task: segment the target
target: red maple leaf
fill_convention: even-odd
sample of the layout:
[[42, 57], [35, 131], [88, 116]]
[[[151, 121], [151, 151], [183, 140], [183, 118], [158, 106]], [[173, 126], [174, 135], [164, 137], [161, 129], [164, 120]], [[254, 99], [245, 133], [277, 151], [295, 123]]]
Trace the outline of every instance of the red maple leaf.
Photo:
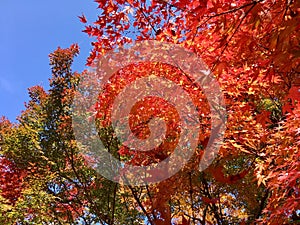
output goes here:
[[78, 17], [82, 23], [87, 23], [87, 21], [86, 17], [82, 14], [82, 16], [78, 16]]

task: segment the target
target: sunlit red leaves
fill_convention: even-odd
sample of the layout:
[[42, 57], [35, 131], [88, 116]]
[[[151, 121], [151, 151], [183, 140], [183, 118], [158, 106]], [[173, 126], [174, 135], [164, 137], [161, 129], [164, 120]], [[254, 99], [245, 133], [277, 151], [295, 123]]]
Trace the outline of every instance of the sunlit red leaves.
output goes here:
[[10, 160], [3, 156], [1, 156], [0, 159], [0, 194], [12, 204], [15, 204], [18, 199], [22, 196], [22, 191], [24, 187], [24, 182], [23, 184], [24, 179], [26, 176], [26, 171], [20, 169]]
[[[270, 125], [274, 125], [270, 118], [274, 113], [274, 107], [268, 110], [259, 108], [260, 101], [265, 98], [275, 99], [280, 102], [284, 93], [288, 91], [283, 82], [289, 79], [289, 74], [280, 72], [296, 68], [297, 64], [295, 57], [299, 40], [296, 34], [297, 28], [297, 3], [292, 2], [285, 8], [285, 1], [240, 1], [236, 2], [220, 1], [177, 1], [154, 1], [150, 4], [143, 7], [138, 1], [129, 1], [130, 11], [125, 10], [126, 2], [120, 1], [111, 2], [97, 1], [104, 14], [98, 18], [96, 29], [103, 28], [106, 38], [99, 37], [89, 62], [99, 56], [112, 47], [116, 47], [121, 41], [122, 35], [126, 35], [132, 31], [133, 36], [138, 40], [153, 38], [158, 40], [179, 43], [199, 54], [212, 69], [218, 78], [225, 93], [229, 116], [228, 126], [225, 143], [221, 149], [220, 156], [225, 157], [231, 155], [236, 156], [242, 152], [250, 157], [263, 157], [267, 154], [265, 147], [270, 137]], [[234, 184], [246, 177], [248, 170], [246, 169], [236, 175], [229, 175], [217, 166], [215, 173], [215, 179], [221, 183]], [[115, 8], [116, 2], [119, 6], [119, 10], [131, 18], [132, 22], [126, 34], [122, 33], [117, 27], [120, 23], [116, 16], [119, 11]], [[121, 89], [129, 83], [115, 79], [110, 87], [106, 87], [114, 94], [103, 94], [108, 106], [117, 94], [116, 90]], [[148, 126], [136, 126], [132, 128], [143, 137], [148, 135]], [[104, 115], [110, 115], [101, 108], [97, 118], [104, 118]], [[122, 147], [119, 153], [126, 155], [131, 153], [128, 149]], [[115, 39], [113, 28], [117, 28], [115, 32], [121, 35]], [[92, 28], [87, 33], [92, 34]], [[288, 31], [292, 35], [285, 35]], [[141, 121], [147, 118], [140, 117]], [[287, 26], [290, 29], [282, 29]], [[204, 136], [201, 140], [207, 140]], [[292, 63], [288, 63], [292, 58]], [[206, 120], [204, 124], [209, 124]]]
[[[168, 79], [181, 86], [190, 96], [198, 110], [199, 115], [203, 118], [202, 132], [199, 136], [200, 141], [206, 140], [208, 134], [210, 123], [208, 119], [209, 117], [209, 108], [205, 98], [199, 88], [194, 86], [191, 80], [189, 80], [188, 76], [182, 76], [180, 71], [177, 69], [165, 64], [155, 63], [137, 63], [128, 66], [119, 71], [110, 78], [110, 82], [104, 87], [103, 92], [99, 96], [99, 104], [96, 104], [97, 117], [105, 128], [111, 124], [111, 110], [116, 97], [124, 89], [132, 84], [137, 78], [147, 77], [154, 74], [158, 77], [162, 77]], [[140, 101], [135, 103], [129, 115], [129, 123], [132, 134], [135, 138], [146, 139], [150, 135], [149, 122], [154, 118], [162, 118], [166, 124], [167, 128], [163, 143], [150, 151], [132, 151], [124, 146], [121, 147], [119, 152], [122, 156], [131, 155], [130, 163], [137, 165], [147, 165], [154, 162], [158, 162], [165, 159], [169, 155], [171, 154], [177, 145], [180, 135], [180, 119], [175, 107], [163, 99], [154, 96], [150, 96]], [[133, 92], [130, 96], [125, 97], [134, 99], [135, 95]], [[128, 145], [131, 139], [129, 136], [129, 138], [124, 145]], [[124, 99], [121, 104], [126, 105], [126, 100]], [[174, 98], [179, 98], [175, 96], [178, 93], [174, 93]], [[162, 92], [165, 90], [159, 90]], [[117, 107], [123, 107], [121, 105]], [[136, 87], [138, 92], [138, 87]]]
[[[163, 160], [172, 153], [178, 143], [179, 138], [180, 134], [180, 119], [178, 113], [174, 107], [167, 102], [162, 99], [155, 97], [149, 97], [141, 101], [136, 103], [134, 107], [133, 107], [129, 116], [129, 125], [131, 129], [133, 135], [138, 138], [143, 140], [147, 139], [150, 135], [149, 123], [151, 119], [156, 118], [161, 118], [166, 124], [167, 129], [164, 138], [165, 140], [156, 148], [151, 151], [143, 152], [138, 153], [137, 158], [134, 157], [131, 161], [131, 163], [137, 164], [141, 163], [140, 160], [143, 160], [143, 164], [147, 166], [150, 162], [154, 162], [158, 160]], [[130, 138], [124, 144], [130, 143]]]
[[82, 23], [87, 23], [87, 20], [85, 16], [83, 14], [82, 16], [78, 16], [78, 17]]
[[273, 133], [270, 142], [276, 144], [276, 152], [274, 155], [274, 147], [271, 146], [267, 148], [267, 155], [264, 156], [268, 159], [261, 163], [260, 169], [258, 169], [260, 181], [266, 185], [272, 193], [271, 197], [268, 199], [268, 203], [264, 211], [267, 216], [264, 220], [264, 222], [273, 223], [280, 221], [280, 223], [284, 223], [289, 220], [284, 216], [285, 214], [292, 215], [299, 207], [299, 191], [298, 193], [299, 186], [298, 181], [300, 177], [299, 170], [300, 170], [299, 155], [299, 143], [296, 142], [299, 138], [298, 128], [300, 127], [299, 104], [296, 104], [291, 112], [286, 115], [285, 121], [280, 123], [277, 131]]
[[56, 205], [54, 206], [55, 210], [60, 216], [64, 221], [76, 220], [76, 218], [83, 213], [84, 207], [83, 203], [87, 204], [85, 203], [87, 202], [79, 202], [83, 200], [79, 200], [83, 190], [78, 190], [78, 189], [75, 185], [68, 183], [66, 183], [67, 188], [66, 189], [65, 188], [63, 193], [58, 194]]

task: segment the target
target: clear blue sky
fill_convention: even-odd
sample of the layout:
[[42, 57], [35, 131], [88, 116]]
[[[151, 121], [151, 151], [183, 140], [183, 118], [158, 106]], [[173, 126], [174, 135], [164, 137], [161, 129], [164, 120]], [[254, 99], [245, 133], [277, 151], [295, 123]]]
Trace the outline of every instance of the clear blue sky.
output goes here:
[[3, 115], [14, 121], [16, 117], [24, 108], [24, 102], [28, 101], [27, 88], [36, 85], [41, 85], [48, 89], [48, 80], [51, 76], [48, 54], [55, 50], [58, 46], [64, 47], [68, 47], [73, 43], [78, 43], [81, 50], [80, 56], [76, 59], [73, 69], [81, 72], [85, 67], [85, 62], [91, 48], [91, 40], [85, 33], [81, 32], [84, 28], [84, 24], [80, 23], [78, 16], [84, 13], [90, 22], [95, 21], [99, 12], [97, 9], [97, 4], [91, 0], [53, 0], [49, 1], [33, 0], [0, 0], [0, 7], [1, 11], [0, 18], [0, 101], [0, 116]]

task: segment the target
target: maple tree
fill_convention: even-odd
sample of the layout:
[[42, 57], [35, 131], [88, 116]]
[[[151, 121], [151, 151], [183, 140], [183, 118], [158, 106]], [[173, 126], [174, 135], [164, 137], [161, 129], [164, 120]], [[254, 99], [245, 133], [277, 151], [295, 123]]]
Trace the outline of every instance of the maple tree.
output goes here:
[[[210, 136], [210, 110], [203, 92], [178, 68], [159, 62], [132, 63], [116, 72], [99, 95], [99, 101], [92, 122], [96, 121], [100, 139], [113, 156], [130, 165], [148, 165], [162, 161], [174, 152], [180, 133], [180, 123], [176, 109], [163, 100], [151, 97], [137, 103], [131, 110], [129, 122], [134, 135], [144, 140], [150, 135], [149, 120], [156, 115], [166, 121], [166, 141], [158, 147], [150, 151], [134, 152], [115, 137], [110, 118], [112, 106], [117, 95], [127, 86], [138, 79], [151, 75], [166, 78], [176, 83], [189, 93], [198, 109], [199, 116], [203, 130], [196, 136], [200, 137], [197, 148], [191, 159], [178, 173], [161, 182], [137, 187], [115, 183], [104, 178], [91, 165], [92, 158], [80, 150], [77, 145], [85, 145], [76, 140], [72, 128], [72, 117], [77, 117], [71, 107], [76, 87], [82, 78], [90, 75], [88, 71], [78, 74], [71, 71], [72, 60], [79, 52], [77, 44], [65, 49], [59, 48], [49, 56], [53, 75], [48, 92], [38, 86], [29, 89], [30, 100], [20, 117], [18, 124], [12, 124], [3, 118], [0, 123], [1, 161], [0, 207], [2, 214], [0, 221], [5, 224], [47, 223], [70, 224], [144, 224], [283, 224], [299, 222], [300, 142], [300, 97], [299, 53], [300, 1], [246, 0], [233, 1], [219, 0], [189, 1], [181, 0], [155, 0], [151, 1], [137, 0], [96, 0], [99, 10], [98, 20], [90, 24], [84, 14], [78, 18], [87, 25], [84, 32], [97, 39], [92, 43], [93, 49], [87, 63], [91, 66], [97, 66], [97, 61], [115, 48], [140, 40], [154, 40], [180, 45], [198, 55], [210, 68], [223, 90], [227, 112], [226, 132], [218, 156], [206, 170], [200, 172], [198, 166]], [[87, 101], [87, 95], [81, 101]]]
[[[240, 189], [253, 190], [253, 195], [257, 197], [256, 202], [252, 202], [256, 206], [243, 215], [244, 210], [239, 204], [239, 211], [247, 222], [256, 219], [273, 224], [280, 218], [281, 223], [285, 223], [298, 213], [299, 205], [297, 200], [299, 184], [298, 150], [299, 120], [298, 108], [299, 93], [299, 2], [295, 1], [156, 1], [136, 1], [97, 1], [102, 12], [94, 24], [86, 26], [85, 32], [98, 39], [93, 43], [94, 49], [88, 60], [88, 65], [93, 65], [94, 59], [100, 58], [108, 51], [121, 45], [138, 40], [146, 40], [150, 39], [179, 44], [199, 55], [209, 66], [219, 81], [224, 92], [228, 114], [227, 129], [225, 135], [224, 143], [219, 152], [219, 159], [206, 172], [224, 188], [228, 183], [234, 190], [222, 192], [225, 196], [232, 195], [232, 199], [243, 198], [236, 193], [244, 193]], [[160, 199], [159, 204], [164, 205], [160, 213], [164, 214], [166, 204], [172, 208], [172, 199], [180, 195], [171, 191], [174, 184], [174, 189], [179, 190], [178, 183], [183, 183], [182, 191], [189, 189], [186, 174], [176, 178], [176, 182], [164, 182], [164, 189], [168, 189], [168, 193], [163, 194], [169, 197], [162, 198], [160, 193], [154, 196]], [[255, 186], [238, 185], [242, 178], [251, 180], [256, 179], [259, 189], [254, 191]], [[221, 209], [221, 216], [215, 214], [213, 223], [223, 223]], [[287, 179], [287, 188], [280, 188], [279, 184]], [[217, 205], [216, 199], [208, 201], [204, 196], [208, 203]], [[217, 209], [221, 205], [215, 206], [214, 213]], [[251, 203], [249, 197], [246, 202]], [[293, 175], [289, 176], [290, 169]], [[288, 155], [286, 151], [293, 152]], [[171, 223], [164, 221], [165, 225]], [[144, 70], [141, 65], [139, 70]], [[286, 157], [292, 157], [289, 161]], [[156, 71], [153, 67], [151, 71]], [[166, 216], [170, 221], [170, 216]]]

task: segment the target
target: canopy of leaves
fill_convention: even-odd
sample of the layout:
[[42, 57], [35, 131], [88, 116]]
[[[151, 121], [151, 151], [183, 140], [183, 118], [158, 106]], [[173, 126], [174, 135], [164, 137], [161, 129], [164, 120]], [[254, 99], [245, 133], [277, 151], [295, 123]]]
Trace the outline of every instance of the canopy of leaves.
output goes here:
[[[183, 224], [296, 224], [300, 219], [300, 159], [300, 81], [300, 31], [300, 2], [295, 0], [240, 0], [236, 1], [216, 0], [191, 1], [181, 0], [127, 0], [96, 0], [99, 10], [98, 20], [91, 23], [82, 15], [79, 20], [87, 25], [84, 32], [96, 38], [87, 64], [92, 65], [110, 50], [122, 45], [139, 40], [155, 40], [179, 44], [199, 55], [212, 70], [224, 93], [228, 116], [225, 137], [218, 156], [209, 168], [199, 173], [198, 164], [207, 143], [210, 124], [208, 104], [204, 104], [199, 111], [203, 132], [199, 134], [198, 148], [190, 161], [179, 173], [160, 183], [136, 187], [119, 185], [102, 177], [88, 163], [93, 160], [79, 149], [72, 130], [72, 100], [80, 78], [86, 76], [87, 72], [80, 74], [71, 71], [72, 59], [80, 52], [77, 44], [65, 49], [59, 48], [49, 56], [53, 75], [50, 81], [50, 91], [45, 91], [40, 85], [29, 89], [30, 100], [18, 119], [19, 123], [13, 124], [3, 117], [0, 122], [0, 195], [0, 224]], [[177, 142], [179, 134], [178, 116], [172, 107], [161, 100], [145, 99], [149, 107], [143, 109], [138, 103], [132, 110], [131, 127], [135, 135], [145, 139], [149, 133], [148, 121], [154, 114], [168, 122], [167, 141], [156, 150], [135, 154], [116, 139], [109, 119], [102, 115], [109, 115], [112, 100], [125, 86], [140, 77], [149, 75], [164, 76], [184, 87], [196, 101], [205, 100], [203, 93], [191, 86], [183, 73], [167, 65], [146, 63], [132, 66], [117, 72], [103, 93], [99, 94], [99, 99], [107, 103], [97, 108], [96, 118], [100, 138], [114, 155], [129, 164], [146, 165], [163, 160], [171, 153]]]

